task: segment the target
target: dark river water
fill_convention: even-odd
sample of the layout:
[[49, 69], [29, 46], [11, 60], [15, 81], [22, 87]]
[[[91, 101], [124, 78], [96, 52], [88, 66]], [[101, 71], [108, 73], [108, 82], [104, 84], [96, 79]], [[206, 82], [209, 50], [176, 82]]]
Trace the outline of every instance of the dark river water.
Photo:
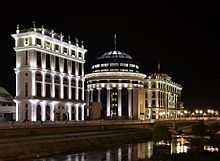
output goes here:
[[159, 143], [155, 144], [151, 141], [143, 142], [145, 143], [140, 143], [128, 144], [120, 146], [107, 149], [105, 149], [97, 151], [89, 151], [81, 153], [71, 154], [66, 154], [53, 156], [46, 158], [27, 160], [30, 161], [134, 161], [146, 159], [156, 156], [173, 154], [186, 153], [200, 150], [207, 152], [207, 151], [212, 152], [219, 152], [220, 148], [220, 146], [218, 145], [213, 145], [208, 141], [204, 141], [201, 143], [196, 142], [192, 137], [188, 136], [175, 136], [170, 144]]

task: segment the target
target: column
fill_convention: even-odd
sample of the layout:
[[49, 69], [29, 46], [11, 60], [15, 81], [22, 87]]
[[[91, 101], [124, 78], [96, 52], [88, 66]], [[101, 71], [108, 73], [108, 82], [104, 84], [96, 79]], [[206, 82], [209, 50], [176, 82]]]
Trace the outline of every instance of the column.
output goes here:
[[93, 89], [91, 89], [90, 92], [90, 102], [93, 102]]
[[55, 110], [55, 103], [51, 103], [50, 114], [50, 120], [53, 121], [55, 120], [55, 114], [54, 116]]
[[111, 161], [111, 152], [108, 150], [106, 153], [106, 161]]
[[98, 90], [98, 94], [97, 99], [98, 102], [101, 102], [101, 88], [96, 89]]
[[132, 145], [130, 143], [128, 146], [128, 161], [132, 161]]
[[128, 116], [131, 117], [132, 117], [132, 94], [131, 96], [132, 92], [132, 88], [128, 88]]
[[69, 95], [68, 93], [68, 99], [71, 99], [72, 95], [71, 84], [71, 77], [68, 77], [68, 91]]
[[85, 81], [86, 80], [82, 79], [82, 100], [84, 101], [85, 100], [84, 97], [85, 99], [84, 93], [85, 83], [84, 85]]
[[107, 89], [107, 116], [110, 116], [110, 90], [112, 89], [108, 88]]
[[45, 72], [43, 72], [42, 75], [42, 92], [41, 93], [42, 97], [45, 97], [45, 92], [46, 94], [45, 87]]
[[121, 161], [122, 159], [122, 150], [120, 146], [118, 149], [118, 161]]
[[50, 75], [52, 76], [52, 82], [51, 93], [51, 97], [54, 98], [55, 98], [55, 87], [54, 78], [54, 74]]
[[122, 116], [122, 106], [121, 93], [122, 88], [118, 88], [118, 116]]
[[33, 69], [32, 72], [32, 96], [36, 96], [36, 89], [35, 76], [36, 78], [35, 73], [36, 73]]
[[[20, 95], [18, 91], [20, 91], [18, 89], [20, 88], [18, 86], [20, 85], [18, 84], [19, 82], [18, 76], [19, 77], [18, 75], [19, 71], [14, 72], [16, 73], [16, 96]], [[17, 121], [17, 120], [16, 119], [16, 121]]]
[[155, 91], [156, 99], [156, 105], [157, 109], [159, 106], [159, 97], [158, 96], [159, 92], [157, 91]]
[[42, 114], [41, 120], [44, 121], [46, 120], [46, 113], [45, 102], [44, 102], [40, 105], [42, 105], [41, 108], [41, 116]]
[[79, 105], [77, 104], [75, 105], [76, 115], [76, 121], [78, 121], [78, 117], [79, 113], [78, 115], [78, 109]]
[[36, 121], [36, 112], [37, 114], [36, 109], [36, 105], [34, 101], [31, 103], [31, 121]]
[[84, 120], [84, 107], [85, 105], [84, 104], [82, 105], [81, 106], [82, 115], [81, 116], [82, 120]]
[[75, 91], [75, 99], [78, 100], [79, 99], [78, 88], [78, 78], [76, 78], [75, 81], [76, 86]]
[[81, 63], [81, 68], [82, 76], [84, 76], [84, 63]]
[[87, 96], [86, 101], [87, 106], [86, 111], [86, 116], [89, 116], [89, 98], [90, 90], [88, 88], [86, 92], [87, 92], [86, 98]]
[[72, 113], [71, 104], [69, 104], [68, 107], [69, 120], [70, 122], [72, 119]]
[[[20, 115], [19, 111], [20, 112], [19, 108], [19, 104], [20, 104], [17, 100], [16, 102], [16, 121], [20, 121], [19, 118], [19, 113]], [[26, 110], [26, 109], [25, 108], [25, 110]]]
[[63, 87], [64, 89], [63, 84], [63, 75], [61, 75], [60, 78], [60, 98], [63, 99], [64, 97], [64, 90]]

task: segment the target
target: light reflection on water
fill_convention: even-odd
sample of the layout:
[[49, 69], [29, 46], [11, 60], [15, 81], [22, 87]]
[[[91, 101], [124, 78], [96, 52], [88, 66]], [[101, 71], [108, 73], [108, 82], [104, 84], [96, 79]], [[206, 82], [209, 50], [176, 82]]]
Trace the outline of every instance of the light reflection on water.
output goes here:
[[[65, 155], [53, 156], [48, 158], [38, 159], [34, 159], [31, 161], [84, 161], [126, 161], [132, 161], [140, 159], [150, 158], [154, 155], [154, 144], [152, 141], [148, 141], [148, 142], [124, 145], [116, 148], [107, 149], [107, 150], [93, 152], [83, 153]], [[191, 149], [191, 142], [189, 137], [183, 136], [176, 136], [169, 145], [170, 149], [170, 154], [179, 153], [186, 153], [190, 151]], [[207, 151], [214, 152], [219, 151], [219, 147], [215, 147], [211, 145], [203, 144], [203, 149]], [[162, 144], [164, 143], [159, 143]]]

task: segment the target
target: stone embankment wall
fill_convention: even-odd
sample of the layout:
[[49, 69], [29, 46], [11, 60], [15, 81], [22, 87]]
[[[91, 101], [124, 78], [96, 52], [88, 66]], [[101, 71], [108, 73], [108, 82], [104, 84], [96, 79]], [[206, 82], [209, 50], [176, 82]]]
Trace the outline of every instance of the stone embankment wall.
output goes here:
[[47, 156], [65, 152], [75, 153], [90, 150], [103, 149], [101, 148], [129, 143], [140, 142], [145, 141], [151, 137], [150, 132], [150, 127], [152, 126], [143, 122], [114, 122], [106, 121], [104, 122], [74, 123], [65, 123], [65, 122], [53, 124], [31, 123], [23, 123], [20, 125], [15, 124], [5, 125], [0, 125], [0, 160], [9, 160], [29, 158], [35, 158]]

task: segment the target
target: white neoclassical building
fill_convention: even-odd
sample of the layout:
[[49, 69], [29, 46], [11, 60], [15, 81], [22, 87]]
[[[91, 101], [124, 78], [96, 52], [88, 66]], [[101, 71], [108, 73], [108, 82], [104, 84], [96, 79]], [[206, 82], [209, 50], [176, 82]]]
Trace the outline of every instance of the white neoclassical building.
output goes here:
[[61, 121], [68, 120], [84, 120], [84, 108], [85, 104], [84, 97], [84, 74], [85, 52], [88, 50], [84, 49], [82, 42], [79, 46], [77, 38], [75, 43], [72, 43], [68, 35], [68, 40], [63, 39], [65, 35], [56, 33], [52, 30], [49, 30], [43, 27], [37, 28], [33, 22], [33, 28], [20, 30], [18, 25], [17, 27], [16, 34], [12, 34], [12, 36], [15, 40], [16, 64], [15, 70], [16, 78], [16, 95], [14, 99], [16, 103], [16, 121], [22, 121], [26, 120], [35, 121], [39, 120], [44, 121], [48, 120], [52, 121], [57, 120]]
[[98, 57], [96, 61], [92, 64], [91, 68], [92, 72], [85, 75], [87, 84], [87, 96], [86, 100], [88, 106], [92, 102], [101, 102], [102, 107], [101, 112], [101, 119], [122, 118], [128, 118], [141, 119], [144, 115], [145, 111], [144, 90], [144, 79], [146, 76], [145, 74], [139, 73], [139, 63], [135, 61], [127, 54], [123, 52], [116, 50], [116, 42], [115, 47], [113, 51], [109, 51]]
[[181, 99], [181, 94], [182, 86], [179, 84], [171, 80], [171, 77], [164, 73], [156, 73], [146, 77], [145, 82], [145, 89], [146, 93], [145, 97], [146, 103], [145, 101], [146, 109], [146, 118], [149, 119], [171, 118], [174, 118], [179, 117], [180, 113]]

